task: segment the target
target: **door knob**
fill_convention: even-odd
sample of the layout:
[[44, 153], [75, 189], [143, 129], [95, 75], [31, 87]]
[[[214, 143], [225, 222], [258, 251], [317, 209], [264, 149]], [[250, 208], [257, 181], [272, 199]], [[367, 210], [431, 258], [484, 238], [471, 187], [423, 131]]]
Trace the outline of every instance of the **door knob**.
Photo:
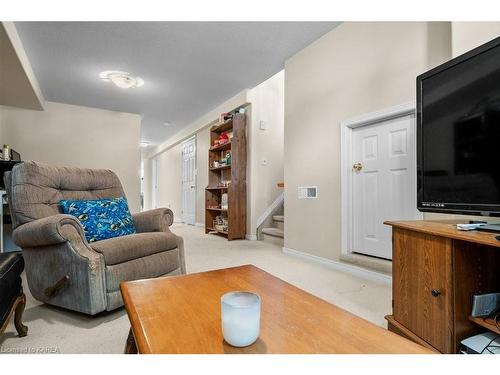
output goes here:
[[360, 172], [362, 169], [362, 164], [360, 163], [355, 163], [353, 166], [353, 170], [356, 172]]
[[441, 293], [440, 291], [436, 289], [432, 289], [431, 291], [431, 295], [434, 297], [437, 297], [442, 294]]

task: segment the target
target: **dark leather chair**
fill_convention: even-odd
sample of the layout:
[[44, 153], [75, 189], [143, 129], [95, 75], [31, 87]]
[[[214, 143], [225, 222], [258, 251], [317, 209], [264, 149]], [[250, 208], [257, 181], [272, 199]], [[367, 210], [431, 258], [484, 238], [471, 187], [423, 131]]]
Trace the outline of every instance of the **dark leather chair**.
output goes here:
[[21, 274], [24, 269], [24, 261], [21, 252], [8, 252], [6, 253], [0, 253], [0, 335], [4, 332], [13, 313], [15, 314], [14, 320], [15, 326], [19, 336], [22, 337], [27, 335], [28, 328], [22, 324], [22, 315], [24, 311], [26, 300], [22, 287]]

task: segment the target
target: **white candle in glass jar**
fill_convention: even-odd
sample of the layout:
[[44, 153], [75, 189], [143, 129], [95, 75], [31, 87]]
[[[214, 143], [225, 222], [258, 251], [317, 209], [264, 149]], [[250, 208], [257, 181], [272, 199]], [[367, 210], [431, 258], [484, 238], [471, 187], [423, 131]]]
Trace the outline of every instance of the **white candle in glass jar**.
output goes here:
[[242, 347], [250, 345], [256, 341], [259, 335], [260, 329], [260, 318], [261, 302], [260, 298], [257, 294], [249, 292], [230, 292], [225, 294], [221, 298], [221, 307], [222, 329], [224, 339], [231, 345], [237, 347]]

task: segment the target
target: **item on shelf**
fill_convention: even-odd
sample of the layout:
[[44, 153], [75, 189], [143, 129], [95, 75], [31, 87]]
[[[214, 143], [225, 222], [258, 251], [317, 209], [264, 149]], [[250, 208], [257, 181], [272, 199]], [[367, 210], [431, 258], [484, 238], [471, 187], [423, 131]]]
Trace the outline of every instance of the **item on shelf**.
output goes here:
[[217, 216], [216, 216], [213, 222], [214, 229], [218, 231], [226, 231], [227, 229], [227, 221], [225, 226], [224, 219], [223, 220], [222, 216], [219, 215]]
[[20, 154], [13, 149], [12, 149], [10, 145], [5, 144], [1, 150], [0, 148], [0, 160], [7, 161], [21, 161], [21, 159]]
[[227, 152], [225, 157], [225, 161], [226, 165], [231, 165], [231, 153], [229, 152]]
[[220, 116], [220, 122], [226, 122], [228, 120], [232, 119], [233, 115], [230, 113], [222, 113]]
[[223, 193], [221, 196], [221, 208], [224, 209], [228, 209], [228, 195], [227, 193]]
[[11, 149], [10, 145], [6, 144], [3, 145], [2, 157], [4, 161], [9, 161], [11, 156]]
[[220, 207], [217, 205], [208, 205], [207, 208], [212, 209], [217, 209]]
[[231, 180], [222, 180], [219, 185], [219, 186], [224, 187], [229, 187], [231, 183]]
[[20, 153], [17, 152], [13, 149], [11, 149], [11, 155], [10, 160], [13, 161], [21, 161], [21, 158]]
[[229, 142], [229, 137], [227, 133], [224, 132], [220, 134], [219, 138], [216, 139], [215, 138], [213, 147], [216, 147], [221, 146]]

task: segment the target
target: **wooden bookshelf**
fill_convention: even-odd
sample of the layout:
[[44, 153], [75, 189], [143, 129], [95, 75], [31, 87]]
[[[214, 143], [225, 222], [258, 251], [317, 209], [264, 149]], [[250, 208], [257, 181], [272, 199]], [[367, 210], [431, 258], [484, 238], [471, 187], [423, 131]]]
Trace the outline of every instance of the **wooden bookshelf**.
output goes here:
[[[210, 145], [208, 162], [209, 180], [205, 192], [206, 197], [205, 204], [205, 233], [211, 232], [225, 237], [229, 240], [244, 239], [246, 234], [246, 169], [247, 165], [246, 134], [246, 114], [233, 113], [233, 119], [215, 124], [210, 128]], [[217, 215], [227, 219], [227, 231], [214, 229], [214, 221]], [[215, 140], [219, 138], [222, 133], [232, 134], [230, 141], [220, 145], [214, 146]], [[214, 167], [212, 163], [222, 161], [227, 153], [231, 153], [231, 163], [227, 165], [221, 165]], [[223, 193], [228, 195], [228, 209], [222, 209], [221, 205]], [[223, 186], [223, 181], [229, 184], [228, 186]]]

